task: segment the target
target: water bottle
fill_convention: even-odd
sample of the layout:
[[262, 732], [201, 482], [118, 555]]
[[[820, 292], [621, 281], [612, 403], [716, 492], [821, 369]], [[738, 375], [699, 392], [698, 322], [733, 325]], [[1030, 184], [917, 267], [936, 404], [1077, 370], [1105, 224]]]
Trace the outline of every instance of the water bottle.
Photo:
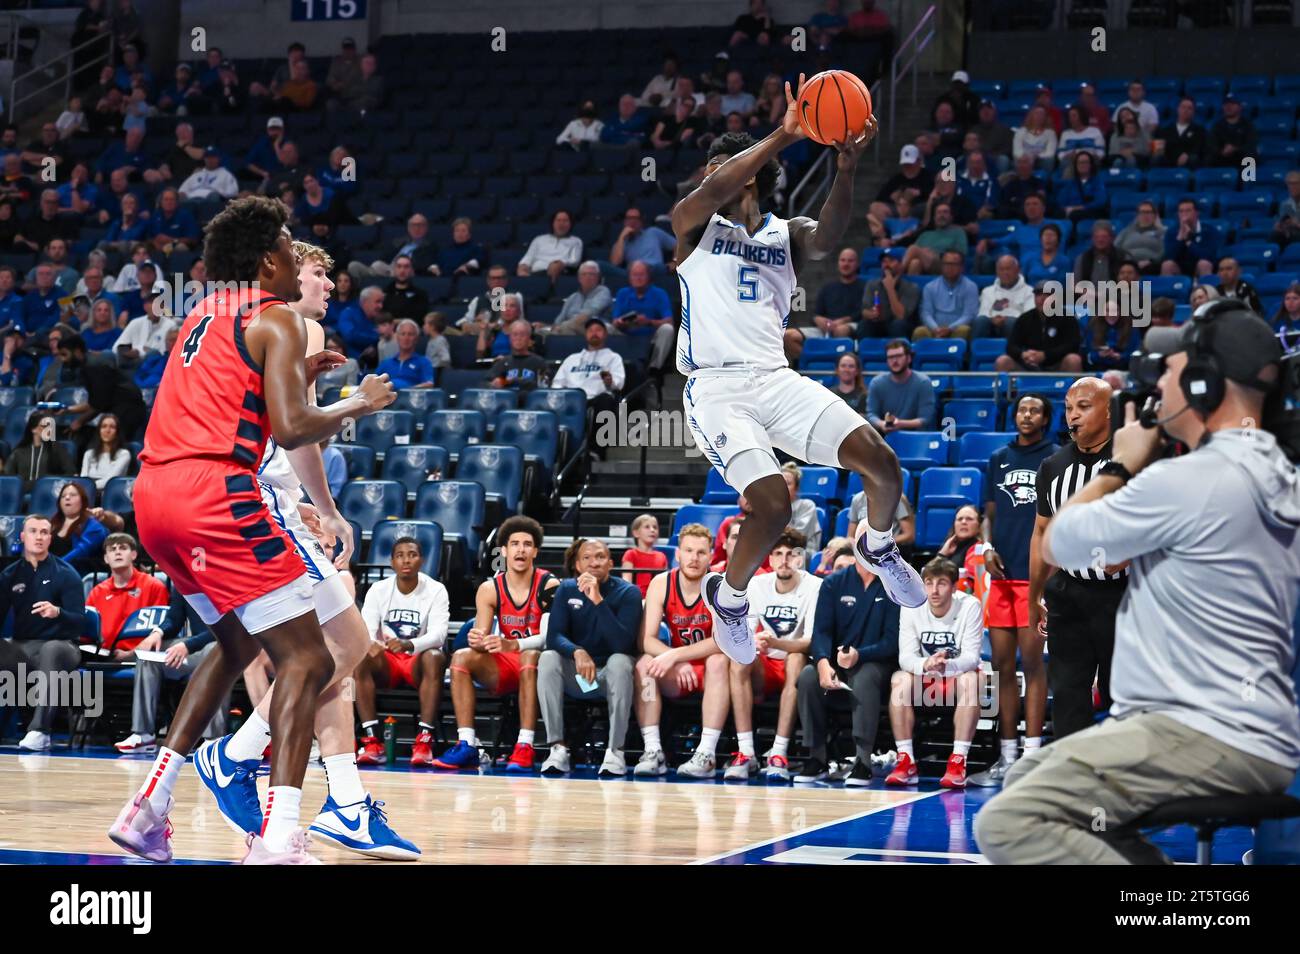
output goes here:
[[229, 713], [229, 732], [232, 734], [238, 731], [245, 720], [243, 711], [237, 708], [232, 708]]
[[386, 765], [391, 766], [395, 764], [397, 759], [396, 744], [396, 727], [397, 721], [395, 717], [391, 715], [384, 720], [383, 739]]

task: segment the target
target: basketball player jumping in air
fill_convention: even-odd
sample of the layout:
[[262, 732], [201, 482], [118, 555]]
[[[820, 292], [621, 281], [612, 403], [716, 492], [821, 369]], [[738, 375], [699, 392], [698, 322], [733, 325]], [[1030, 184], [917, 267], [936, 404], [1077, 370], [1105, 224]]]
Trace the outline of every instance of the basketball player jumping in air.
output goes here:
[[288, 450], [321, 441], [339, 431], [347, 421], [386, 408], [397, 395], [385, 376], [367, 376], [352, 396], [323, 410], [306, 401], [308, 383], [343, 357], [326, 351], [304, 360], [307, 344], [305, 321], [287, 305], [301, 296], [299, 268], [287, 226], [288, 210], [275, 199], [248, 197], [235, 200], [208, 225], [203, 256], [212, 282], [241, 284], [209, 294], [185, 319], [156, 396], [135, 489], [140, 540], [217, 638], [217, 648], [192, 675], [148, 779], [121, 812], [108, 833], [116, 844], [152, 861], [170, 861], [171, 793], [186, 757], [244, 667], [264, 648], [278, 673], [269, 719], [274, 743], [266, 819], [260, 834], [249, 834], [245, 864], [318, 864], [307, 851], [307, 836], [298, 827], [302, 789], [318, 698], [334, 679], [334, 665], [315, 610], [311, 580], [290, 536], [274, 522], [257, 486], [256, 473], [271, 434]]
[[682, 286], [682, 315], [677, 354], [677, 369], [688, 377], [683, 399], [695, 442], [732, 487], [747, 498], [753, 509], [743, 524], [724, 575], [711, 572], [704, 580], [705, 599], [718, 624], [713, 635], [724, 652], [741, 665], [753, 662], [757, 651], [748, 620], [747, 584], [790, 521], [792, 505], [772, 447], [812, 464], [848, 468], [862, 475], [868, 512], [853, 544], [858, 562], [880, 577], [889, 597], [902, 606], [920, 606], [927, 599], [920, 576], [902, 557], [892, 536], [893, 517], [901, 494], [901, 474], [896, 455], [871, 426], [828, 389], [790, 369], [782, 345], [799, 264], [827, 256], [838, 249], [852, 212], [852, 183], [858, 159], [879, 128], [873, 116], [857, 140], [837, 144], [837, 173], [818, 220], [800, 216], [786, 221], [759, 209], [779, 177], [778, 153], [802, 137], [793, 93], [786, 83], [787, 111], [779, 128], [757, 143], [745, 133], [722, 135], [710, 145], [703, 183], [674, 207], [672, 219], [677, 241], [677, 274]]
[[[311, 442], [288, 451], [272, 437], [268, 442], [257, 476], [263, 500], [276, 524], [288, 534], [312, 584], [313, 604], [334, 663], [336, 679], [320, 696], [314, 726], [326, 775], [329, 796], [309, 831], [349, 850], [390, 860], [415, 860], [421, 851], [389, 828], [381, 803], [373, 800], [362, 785], [353, 748], [352, 707], [339, 677], [352, 673], [367, 651], [369, 640], [367, 627], [335, 564], [304, 522], [302, 512], [319, 525], [330, 548], [338, 538], [345, 544], [337, 562], [345, 568], [353, 546], [349, 524], [338, 511], [329, 490], [320, 445]], [[228, 824], [242, 835], [258, 833], [264, 820], [255, 782], [263, 751], [271, 739], [268, 718], [279, 683], [275, 682], [236, 734], [202, 744], [193, 758], [201, 781], [209, 788]], [[292, 248], [300, 263], [301, 296], [292, 309], [306, 320], [306, 355], [315, 355], [324, 349], [324, 333], [321, 323], [333, 284], [328, 276], [333, 263], [323, 249], [297, 241]], [[307, 386], [307, 401], [315, 405], [314, 386]], [[313, 504], [303, 504], [304, 488]]]

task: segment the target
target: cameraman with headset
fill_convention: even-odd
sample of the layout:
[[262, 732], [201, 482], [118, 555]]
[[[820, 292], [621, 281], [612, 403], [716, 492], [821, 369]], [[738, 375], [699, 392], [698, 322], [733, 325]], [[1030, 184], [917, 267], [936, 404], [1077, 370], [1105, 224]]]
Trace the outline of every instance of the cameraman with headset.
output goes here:
[[[1167, 857], [1143, 837], [1117, 838], [1113, 830], [1162, 803], [1177, 797], [1281, 793], [1300, 767], [1300, 717], [1291, 673], [1295, 660], [1291, 629], [1300, 590], [1300, 479], [1290, 459], [1300, 456], [1295, 413], [1285, 410], [1300, 378], [1267, 324], [1237, 300], [1222, 300], [1202, 305], [1185, 328], [1149, 330], [1146, 355], [1134, 358], [1134, 376], [1159, 394], [1158, 416], [1149, 405], [1136, 422], [1131, 403], [1114, 438], [1111, 461], [1051, 519], [1043, 544], [1048, 560], [1068, 570], [1131, 560], [1131, 582], [1117, 615], [1111, 683], [1113, 717], [1024, 758], [1006, 775], [1005, 788], [976, 816], [974, 828], [979, 847], [994, 863], [1168, 863]], [[1183, 456], [1158, 460], [1169, 437], [1193, 449]]]

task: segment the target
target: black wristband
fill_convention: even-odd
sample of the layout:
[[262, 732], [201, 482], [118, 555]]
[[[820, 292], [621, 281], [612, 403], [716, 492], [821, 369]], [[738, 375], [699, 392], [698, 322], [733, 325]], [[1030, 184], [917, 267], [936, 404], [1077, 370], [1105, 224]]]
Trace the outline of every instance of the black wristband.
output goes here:
[[1134, 475], [1122, 464], [1117, 461], [1111, 460], [1104, 464], [1098, 471], [1098, 475], [1112, 476], [1118, 478], [1125, 483], [1132, 479]]

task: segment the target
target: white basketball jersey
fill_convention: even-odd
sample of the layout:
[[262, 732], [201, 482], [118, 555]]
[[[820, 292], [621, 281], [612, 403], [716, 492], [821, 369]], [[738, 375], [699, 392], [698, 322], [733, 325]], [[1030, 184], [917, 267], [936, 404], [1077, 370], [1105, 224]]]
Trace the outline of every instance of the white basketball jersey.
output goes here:
[[[777, 578], [775, 572], [765, 573], [753, 577], [747, 588], [751, 620], [756, 630], [766, 635], [782, 639], [800, 639], [811, 635], [818, 596], [823, 580], [813, 574], [801, 571], [798, 585], [788, 593], [779, 593], [776, 588]], [[784, 658], [787, 654], [784, 650], [768, 648], [766, 655], [776, 659]]]
[[714, 213], [697, 246], [676, 271], [682, 287], [682, 315], [677, 348], [677, 368], [683, 374], [730, 365], [746, 365], [763, 371], [788, 367], [782, 341], [796, 284], [788, 222], [768, 212], [751, 237], [745, 227]]
[[267, 442], [262, 462], [258, 472], [258, 480], [275, 488], [301, 495], [301, 482], [292, 467], [283, 448], [271, 437]]

